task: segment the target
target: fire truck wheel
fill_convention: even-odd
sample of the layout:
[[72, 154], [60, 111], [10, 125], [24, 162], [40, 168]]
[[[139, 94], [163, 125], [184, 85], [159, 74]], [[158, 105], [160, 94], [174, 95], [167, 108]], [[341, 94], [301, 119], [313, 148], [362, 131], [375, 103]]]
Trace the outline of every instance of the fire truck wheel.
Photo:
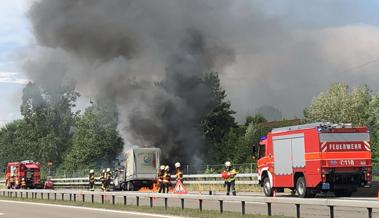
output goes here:
[[304, 177], [300, 177], [297, 179], [296, 186], [296, 191], [299, 197], [302, 198], [312, 197], [311, 194], [310, 190], [307, 189], [306, 186], [305, 178]]
[[263, 190], [266, 197], [272, 197], [273, 195], [273, 193], [269, 178], [267, 176], [263, 181]]

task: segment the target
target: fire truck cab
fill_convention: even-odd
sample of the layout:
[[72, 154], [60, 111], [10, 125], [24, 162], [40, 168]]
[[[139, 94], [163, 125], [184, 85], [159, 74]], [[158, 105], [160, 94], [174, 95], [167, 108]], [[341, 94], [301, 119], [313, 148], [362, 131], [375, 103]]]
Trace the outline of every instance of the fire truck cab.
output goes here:
[[32, 188], [40, 188], [41, 184], [40, 183], [40, 164], [39, 162], [27, 161], [23, 161], [21, 162], [11, 162], [7, 164], [6, 171], [6, 187], [9, 189]]
[[285, 188], [291, 189], [292, 191], [297, 193], [299, 197], [313, 197], [318, 193], [332, 191], [337, 197], [349, 196], [356, 191], [358, 187], [367, 187], [371, 184], [372, 174], [371, 151], [369, 141], [369, 131], [367, 127], [354, 127], [350, 124], [311, 123], [311, 124], [299, 125], [273, 129], [266, 137], [262, 137], [257, 149], [258, 157], [257, 165], [259, 184], [263, 187], [263, 191], [266, 196], [273, 196], [273, 191], [281, 191]]

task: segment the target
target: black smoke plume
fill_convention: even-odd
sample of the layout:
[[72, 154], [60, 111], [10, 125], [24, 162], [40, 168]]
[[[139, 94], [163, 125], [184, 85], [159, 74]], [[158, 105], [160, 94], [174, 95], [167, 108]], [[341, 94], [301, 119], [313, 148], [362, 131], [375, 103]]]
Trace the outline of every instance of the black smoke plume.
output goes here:
[[199, 124], [206, 114], [212, 110], [212, 94], [202, 78], [205, 73], [222, 69], [234, 60], [234, 52], [226, 41], [224, 27], [228, 24], [233, 12], [228, 1], [209, 1], [195, 0], [187, 1], [165, 0], [106, 0], [43, 0], [35, 3], [31, 8], [29, 15], [38, 45], [36, 57], [30, 58], [24, 66], [26, 70], [33, 80], [43, 86], [55, 86], [74, 80], [80, 92], [87, 96], [99, 99], [111, 99], [117, 104], [120, 116], [119, 128], [126, 142], [131, 145], [161, 147], [165, 158], [175, 161], [188, 162], [198, 156], [203, 144], [199, 130]]

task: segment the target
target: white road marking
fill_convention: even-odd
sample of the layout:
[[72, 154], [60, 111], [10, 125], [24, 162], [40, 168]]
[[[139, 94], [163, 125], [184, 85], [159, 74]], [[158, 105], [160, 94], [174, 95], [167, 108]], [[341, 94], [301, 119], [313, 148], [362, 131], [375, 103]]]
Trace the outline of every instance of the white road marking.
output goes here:
[[4, 215], [4, 213], [0, 213], [0, 216]]
[[[10, 203], [25, 204], [36, 205], [52, 207], [68, 208], [73, 209], [87, 210], [105, 212], [110, 213], [127, 214], [141, 216], [145, 216], [163, 218], [185, 218], [180, 216], [165, 215], [150, 213], [135, 212], [127, 211], [114, 210], [106, 209], [95, 208], [85, 207], [72, 206], [62, 205], [53, 204], [37, 203], [32, 202], [14, 201], [4, 200], [0, 200], [0, 202]], [[0, 215], [2, 215], [1, 212]]]

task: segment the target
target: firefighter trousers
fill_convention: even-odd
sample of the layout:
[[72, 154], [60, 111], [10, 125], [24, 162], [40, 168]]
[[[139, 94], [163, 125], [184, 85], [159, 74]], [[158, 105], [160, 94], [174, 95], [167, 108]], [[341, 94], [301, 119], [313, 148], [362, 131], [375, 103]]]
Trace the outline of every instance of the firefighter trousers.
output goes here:
[[163, 182], [159, 182], [159, 188], [158, 192], [161, 193], [163, 192], [164, 194], [166, 190], [165, 188], [165, 184]]
[[230, 195], [230, 192], [232, 192], [232, 193], [235, 197], [236, 193], [235, 186], [235, 181], [229, 181], [231, 182], [226, 182], [227, 192], [227, 193], [225, 194]]
[[93, 181], [91, 181], [89, 182], [90, 190], [94, 190], [94, 188], [95, 182]]

